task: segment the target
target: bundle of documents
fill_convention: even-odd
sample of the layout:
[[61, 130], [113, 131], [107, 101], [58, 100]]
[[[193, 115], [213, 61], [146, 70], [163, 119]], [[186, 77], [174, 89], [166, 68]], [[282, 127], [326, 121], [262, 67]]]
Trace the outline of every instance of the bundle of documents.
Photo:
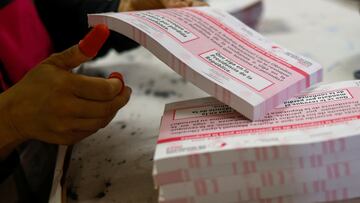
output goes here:
[[322, 80], [322, 69], [319, 64], [307, 58], [294, 53], [268, 40], [228, 13], [207, 7], [170, 9], [116, 13], [94, 14], [88, 17], [89, 25], [105, 24], [112, 30], [125, 35], [142, 45], [184, 78], [224, 103], [230, 106], [248, 118], [254, 120], [263, 118], [266, 114], [282, 102], [314, 84]]
[[323, 202], [360, 197], [360, 163], [357, 156], [360, 151], [360, 139], [356, 138], [360, 131], [360, 81], [351, 81], [320, 86], [312, 89], [307, 89], [322, 80], [322, 67], [312, 60], [294, 53], [268, 40], [226, 12], [203, 7], [130, 12], [126, 13], [110, 13], [89, 15], [89, 25], [105, 24], [112, 30], [123, 34], [144, 46], [176, 72], [209, 94], [213, 97], [175, 103], [167, 105], [162, 119], [160, 133], [155, 153], [153, 174], [155, 183], [159, 191], [159, 203], [206, 203], [265, 202], [292, 203]]
[[231, 108], [213, 98], [205, 98], [175, 103], [167, 105], [162, 119], [160, 133], [155, 155], [153, 176], [160, 193], [159, 201], [163, 203], [188, 203], [197, 202], [201, 203], [270, 202], [292, 203], [323, 202], [338, 200], [344, 200], [360, 196], [360, 159], [358, 155], [360, 151], [360, 140], [358, 136], [360, 132], [360, 81], [348, 81], [334, 84], [323, 85], [300, 94], [278, 106], [261, 120], [257, 121], [249, 121]]

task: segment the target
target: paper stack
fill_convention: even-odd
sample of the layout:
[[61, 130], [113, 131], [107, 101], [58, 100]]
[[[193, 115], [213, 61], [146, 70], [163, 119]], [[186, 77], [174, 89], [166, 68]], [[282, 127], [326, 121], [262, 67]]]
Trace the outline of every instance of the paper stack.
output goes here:
[[279, 104], [322, 80], [322, 69], [320, 65], [312, 60], [294, 53], [268, 40], [226, 12], [206, 7], [188, 8], [142, 11], [123, 13], [110, 13], [89, 15], [89, 25], [106, 24], [110, 29], [125, 35], [141, 44], [176, 72], [203, 90], [234, 109], [249, 119], [256, 120], [261, 118]]
[[205, 203], [266, 202], [287, 203], [325, 202], [360, 197], [360, 137], [360, 81], [348, 81], [339, 83], [319, 86], [297, 96], [285, 102], [266, 115], [263, 120], [251, 122], [232, 109], [213, 98], [205, 98], [175, 103], [167, 105], [162, 119], [160, 133], [155, 155], [153, 175], [155, 183], [159, 190], [159, 203]]

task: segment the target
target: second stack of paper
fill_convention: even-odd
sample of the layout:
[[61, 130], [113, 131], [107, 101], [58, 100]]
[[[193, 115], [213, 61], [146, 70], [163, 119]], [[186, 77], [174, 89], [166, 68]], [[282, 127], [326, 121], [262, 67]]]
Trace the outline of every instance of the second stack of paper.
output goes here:
[[350, 81], [334, 84], [326, 85], [313, 89], [286, 102], [267, 115], [262, 121], [250, 122], [227, 106], [212, 98], [206, 98], [176, 103], [167, 105], [162, 120], [161, 129], [155, 156], [154, 173], [154, 178], [156, 185], [160, 190], [159, 201], [163, 203], [222, 202], [226, 203], [245, 202], [323, 202], [348, 199], [360, 196], [360, 173], [360, 161], [357, 155], [360, 151], [360, 141], [358, 137], [360, 126], [360, 90], [358, 81]]

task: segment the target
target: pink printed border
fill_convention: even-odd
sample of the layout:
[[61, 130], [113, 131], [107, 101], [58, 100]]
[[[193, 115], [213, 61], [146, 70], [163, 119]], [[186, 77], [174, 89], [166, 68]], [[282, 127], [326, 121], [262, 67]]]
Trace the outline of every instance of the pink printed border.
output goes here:
[[202, 139], [206, 138], [225, 137], [236, 135], [238, 135], [254, 133], [278, 131], [282, 131], [296, 129], [300, 129], [310, 127], [325, 125], [339, 123], [347, 121], [358, 120], [360, 120], [360, 115], [356, 115], [358, 116], [352, 116], [346, 117], [320, 121], [303, 123], [299, 124], [295, 124], [269, 127], [257, 128], [238, 130], [226, 131], [211, 133], [207, 133], [188, 135], [181, 136], [158, 140], [158, 144], [168, 143], [172, 142], [181, 141]]
[[189, 42], [194, 41], [200, 38], [200, 37], [192, 32], [191, 32], [196, 38], [188, 40], [189, 41], [182, 42], [176, 37], [163, 28], [149, 20], [146, 19], [135, 15], [136, 14], [130, 13], [127, 14], [137, 18], [145, 21], [157, 27], [165, 32], [169, 36], [177, 41], [181, 44], [185, 44]]
[[306, 86], [309, 87], [310, 85], [310, 75], [304, 71], [299, 68], [292, 65], [268, 52], [262, 48], [255, 45], [247, 40], [242, 36], [240, 34], [225, 26], [216, 19], [199, 11], [189, 8], [191, 9], [187, 9], [187, 10], [204, 18], [215, 24], [217, 26], [224, 31], [240, 41], [250, 48], [268, 58], [283, 65], [300, 74], [304, 76], [306, 80]]
[[231, 58], [227, 56], [218, 50], [216, 49], [211, 49], [211, 50], [201, 53], [198, 56], [204, 61], [211, 66], [219, 70], [228, 75], [234, 79], [249, 87], [257, 92], [261, 92], [270, 87], [274, 85], [275, 83], [260, 75], [256, 73], [252, 70], [248, 68], [243, 65], [237, 63], [233, 61], [235, 63], [241, 66], [242, 66], [258, 76], [271, 83], [272, 84], [260, 90], [255, 89], [254, 87], [241, 80], [230, 74], [218, 67], [210, 63], [206, 60], [201, 55], [208, 53], [215, 50], [216, 51], [223, 55], [229, 59]]

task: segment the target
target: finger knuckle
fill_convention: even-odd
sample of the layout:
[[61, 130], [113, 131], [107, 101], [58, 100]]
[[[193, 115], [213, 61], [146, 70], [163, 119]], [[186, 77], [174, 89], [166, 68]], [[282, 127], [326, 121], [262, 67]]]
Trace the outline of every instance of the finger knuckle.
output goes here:
[[64, 104], [58, 100], [51, 99], [53, 100], [49, 102], [48, 103], [45, 108], [46, 108], [47, 113], [51, 114], [52, 117], [57, 118], [62, 115], [63, 115], [64, 110], [65, 108], [64, 109]]
[[68, 125], [63, 122], [58, 122], [54, 124], [53, 127], [54, 131], [61, 134], [64, 133], [66, 133], [72, 130], [71, 129], [69, 126], [70, 125]]
[[75, 110], [74, 104], [70, 99], [70, 101], [63, 99], [65, 100], [60, 100], [54, 101], [51, 108], [52, 108], [52, 112], [57, 116], [69, 115], [73, 115], [75, 112], [74, 108]]
[[46, 63], [52, 64], [56, 66], [62, 67], [63, 65], [62, 55], [59, 53], [54, 53], [52, 54], [51, 54], [49, 58], [46, 61]]
[[105, 84], [104, 87], [101, 93], [102, 93], [102, 96], [107, 99], [110, 99], [114, 97], [114, 89], [111, 84], [107, 83], [106, 82], [106, 86]]
[[105, 107], [104, 112], [105, 110], [104, 115], [104, 116], [108, 116], [114, 114], [116, 110], [115, 106], [112, 102], [105, 105]]
[[71, 83], [72, 85], [72, 81], [70, 75], [71, 74], [61, 74], [57, 77], [58, 79], [57, 81], [61, 88], [62, 87], [66, 87], [70, 85]]
[[71, 85], [71, 81], [69, 77], [68, 77], [64, 74], [59, 74], [53, 79], [52, 84], [53, 84], [52, 91], [57, 94], [62, 94], [66, 92], [66, 91], [70, 91]]

